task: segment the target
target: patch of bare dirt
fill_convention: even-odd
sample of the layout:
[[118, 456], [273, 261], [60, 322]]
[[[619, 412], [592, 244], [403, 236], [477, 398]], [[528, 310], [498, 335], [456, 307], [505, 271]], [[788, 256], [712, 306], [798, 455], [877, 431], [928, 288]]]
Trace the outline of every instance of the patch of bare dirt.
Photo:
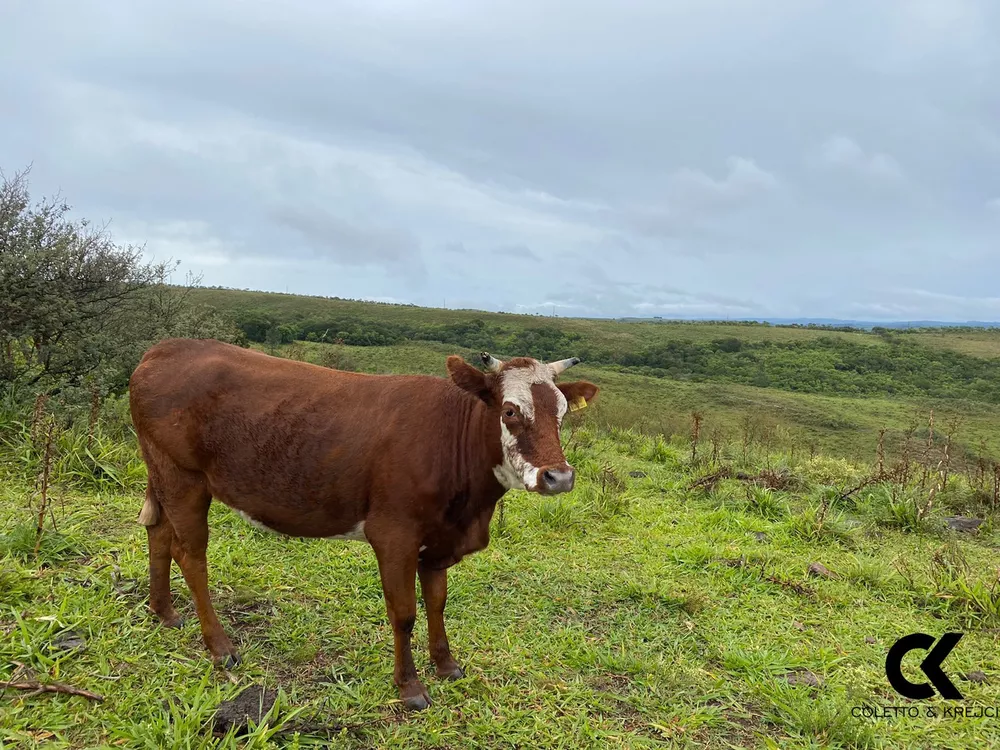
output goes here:
[[613, 673], [604, 673], [588, 680], [588, 684], [595, 690], [621, 696], [627, 695], [630, 689], [632, 681], [628, 675]]

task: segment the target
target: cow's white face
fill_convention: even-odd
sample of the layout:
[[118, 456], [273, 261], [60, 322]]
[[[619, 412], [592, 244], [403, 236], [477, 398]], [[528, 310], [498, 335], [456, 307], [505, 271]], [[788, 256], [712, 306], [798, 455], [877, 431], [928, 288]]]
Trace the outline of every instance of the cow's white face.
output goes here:
[[[540, 469], [532, 462], [540, 460], [536, 456], [528, 455], [518, 440], [531, 432], [551, 433], [551, 421], [555, 421], [555, 435], [558, 442], [559, 429], [568, 406], [566, 398], [553, 382], [553, 375], [548, 365], [535, 362], [526, 366], [507, 369], [500, 374], [499, 385], [502, 408], [500, 420], [503, 463], [493, 471], [502, 485], [509, 489], [537, 490], [541, 482]], [[573, 469], [565, 462], [560, 449], [560, 456], [563, 466], [558, 469], [564, 484], [568, 483], [571, 489]], [[550, 467], [549, 483], [558, 484], [558, 478]], [[540, 402], [536, 409], [536, 393]]]
[[595, 396], [599, 388], [584, 381], [561, 384], [555, 383], [556, 375], [580, 361], [575, 359], [546, 364], [530, 358], [517, 358], [504, 363], [484, 353], [481, 358], [491, 374], [486, 375], [468, 366], [458, 358], [449, 358], [449, 367], [453, 379], [458, 385], [479, 395], [490, 407], [491, 414], [499, 421], [502, 462], [493, 469], [499, 484], [508, 489], [524, 489], [545, 494], [557, 494], [571, 490], [575, 480], [575, 470], [567, 463], [559, 441], [561, 423], [571, 404], [580, 406]]

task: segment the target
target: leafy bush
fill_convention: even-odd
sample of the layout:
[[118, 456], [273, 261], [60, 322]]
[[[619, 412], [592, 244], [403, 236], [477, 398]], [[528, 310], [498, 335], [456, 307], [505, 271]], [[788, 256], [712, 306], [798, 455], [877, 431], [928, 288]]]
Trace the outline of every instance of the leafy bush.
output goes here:
[[0, 382], [30, 399], [37, 392], [60, 393], [64, 402], [88, 401], [93, 387], [103, 394], [125, 390], [129, 375], [146, 349], [161, 338], [172, 336], [195, 336], [240, 341], [241, 333], [218, 311], [190, 304], [184, 289], [169, 286], [169, 276], [175, 266], [168, 263], [143, 263], [141, 247], [117, 244], [102, 230], [93, 229], [88, 221], [70, 219], [70, 206], [55, 199], [32, 204], [26, 172], [8, 178], [0, 174]]

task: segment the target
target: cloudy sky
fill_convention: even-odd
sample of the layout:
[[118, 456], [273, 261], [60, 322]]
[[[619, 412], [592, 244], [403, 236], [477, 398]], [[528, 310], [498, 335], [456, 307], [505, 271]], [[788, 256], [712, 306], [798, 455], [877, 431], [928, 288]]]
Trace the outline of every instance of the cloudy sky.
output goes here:
[[1000, 320], [1000, 4], [993, 0], [502, 0], [270, 1], [0, 0], [0, 168], [9, 173], [31, 165], [30, 187], [37, 198], [59, 191], [81, 216], [109, 223], [116, 240], [143, 245], [150, 257], [178, 259], [206, 284], [437, 305], [581, 315], [660, 315], [668, 317], [828, 316], [871, 319]]

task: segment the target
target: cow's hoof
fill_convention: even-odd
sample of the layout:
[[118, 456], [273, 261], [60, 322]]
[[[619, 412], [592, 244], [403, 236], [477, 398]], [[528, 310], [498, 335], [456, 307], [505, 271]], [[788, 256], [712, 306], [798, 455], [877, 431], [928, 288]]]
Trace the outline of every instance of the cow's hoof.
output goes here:
[[163, 627], [174, 628], [178, 628], [182, 627], [185, 621], [183, 617], [175, 610], [171, 606], [162, 613], [150, 606], [150, 612], [157, 617]]
[[430, 701], [422, 695], [416, 695], [404, 699], [403, 702], [406, 708], [411, 711], [421, 711], [427, 709], [430, 705]]
[[437, 672], [439, 678], [447, 680], [457, 680], [462, 679], [465, 675], [464, 670], [459, 665], [455, 664], [452, 668], [439, 669]]
[[431, 705], [431, 701], [424, 686], [418, 682], [401, 690], [401, 697], [403, 704], [408, 711], [421, 711], [426, 709]]
[[233, 669], [241, 663], [241, 658], [237, 652], [233, 651], [234, 652], [224, 653], [214, 658], [217, 665], [226, 670]]

